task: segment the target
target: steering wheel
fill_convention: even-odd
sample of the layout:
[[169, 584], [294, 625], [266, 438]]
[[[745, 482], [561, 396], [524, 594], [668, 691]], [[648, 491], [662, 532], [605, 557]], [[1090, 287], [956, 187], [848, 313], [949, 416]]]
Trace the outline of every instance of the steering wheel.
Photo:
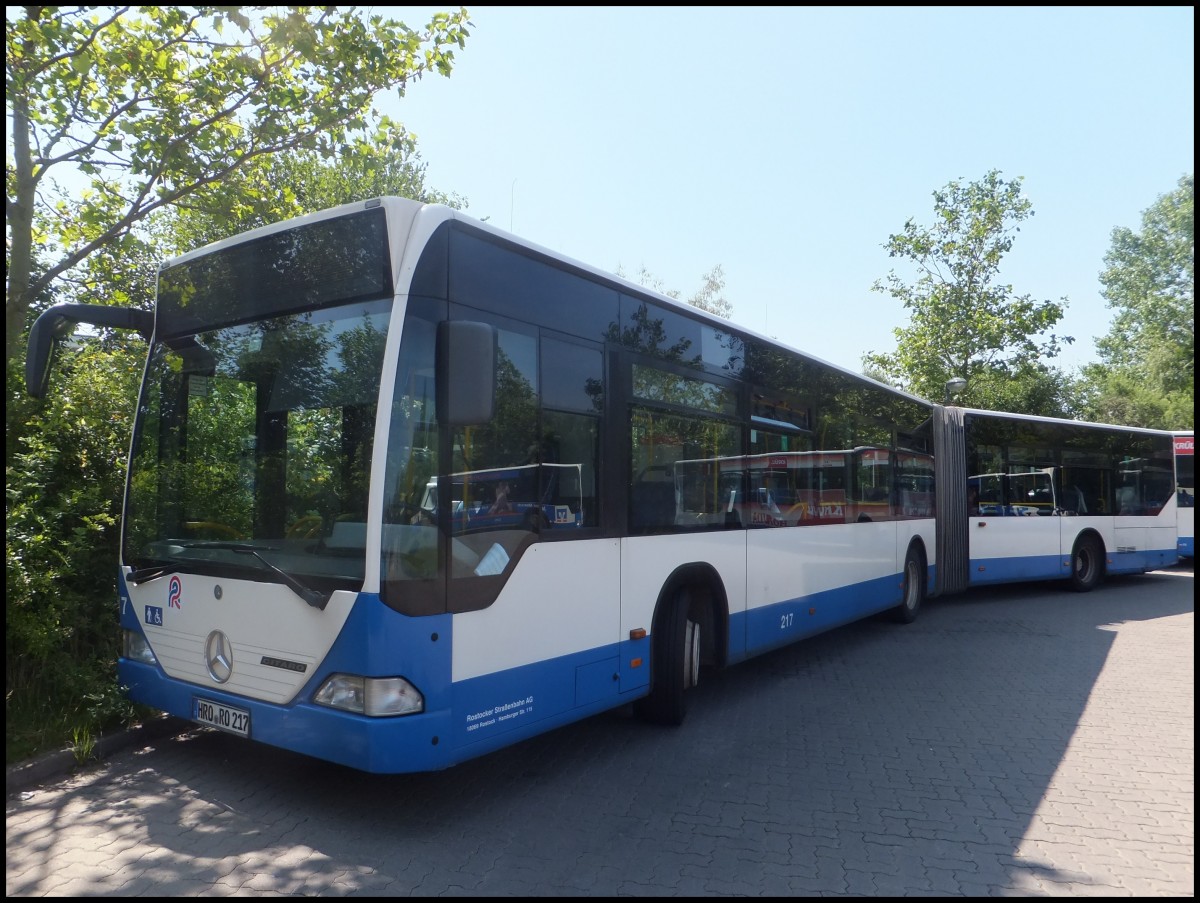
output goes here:
[[285, 538], [290, 539], [310, 539], [319, 536], [323, 523], [323, 518], [319, 515], [305, 515], [296, 520], [285, 532]]

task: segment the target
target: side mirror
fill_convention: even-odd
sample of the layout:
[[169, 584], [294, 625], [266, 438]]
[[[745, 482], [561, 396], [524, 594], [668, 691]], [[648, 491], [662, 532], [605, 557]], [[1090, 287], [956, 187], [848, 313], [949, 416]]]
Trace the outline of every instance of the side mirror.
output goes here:
[[34, 398], [43, 399], [47, 393], [51, 369], [59, 341], [65, 334], [71, 321], [58, 317], [48, 316], [52, 311], [46, 311], [35, 321], [29, 335], [26, 365], [26, 381], [27, 393]]
[[153, 333], [154, 315], [150, 311], [94, 305], [64, 303], [50, 307], [39, 316], [30, 331], [26, 364], [26, 386], [28, 394], [36, 398], [43, 398], [47, 391], [50, 372], [58, 341], [68, 334], [71, 324], [80, 322], [94, 325], [137, 330], [147, 341]]
[[437, 409], [439, 422], [451, 426], [481, 425], [490, 422], [495, 415], [497, 334], [490, 324], [470, 321], [443, 321], [438, 324], [436, 369], [437, 379]]

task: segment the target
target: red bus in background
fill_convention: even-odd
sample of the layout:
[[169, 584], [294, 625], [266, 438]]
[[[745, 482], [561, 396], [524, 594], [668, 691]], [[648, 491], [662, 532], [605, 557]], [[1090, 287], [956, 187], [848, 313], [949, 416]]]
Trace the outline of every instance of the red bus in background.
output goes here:
[[933, 517], [933, 456], [921, 453], [867, 446], [852, 449], [770, 453], [755, 455], [677, 461], [674, 468], [678, 525], [732, 523], [756, 527], [778, 527], [886, 521], [904, 517]]
[[1195, 505], [1194, 466], [1194, 431], [1174, 433], [1174, 448], [1177, 492], [1178, 551], [1180, 558], [1194, 559], [1194, 509]]

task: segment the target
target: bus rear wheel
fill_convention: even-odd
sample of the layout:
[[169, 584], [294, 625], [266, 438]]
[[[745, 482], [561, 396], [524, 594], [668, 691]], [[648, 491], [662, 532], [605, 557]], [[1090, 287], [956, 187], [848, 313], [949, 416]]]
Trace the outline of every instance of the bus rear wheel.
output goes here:
[[699, 677], [701, 625], [688, 617], [690, 594], [682, 589], [676, 596], [653, 638], [651, 684], [650, 693], [635, 703], [635, 711], [638, 717], [648, 722], [670, 725], [682, 724], [686, 714], [685, 692], [696, 685]]
[[1099, 585], [1104, 575], [1104, 547], [1095, 535], [1088, 534], [1078, 538], [1072, 551], [1070, 583], [1072, 589], [1078, 592], [1087, 592]]
[[926, 593], [925, 564], [924, 556], [919, 546], [911, 545], [907, 553], [903, 572], [902, 601], [893, 611], [893, 619], [900, 623], [911, 623], [916, 620]]

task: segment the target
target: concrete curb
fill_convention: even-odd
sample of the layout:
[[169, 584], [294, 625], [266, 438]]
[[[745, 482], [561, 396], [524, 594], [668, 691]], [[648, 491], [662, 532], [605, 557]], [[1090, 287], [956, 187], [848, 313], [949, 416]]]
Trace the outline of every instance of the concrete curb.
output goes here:
[[147, 744], [163, 737], [174, 736], [196, 727], [193, 723], [169, 716], [162, 716], [135, 726], [106, 734], [97, 739], [91, 758], [82, 764], [77, 762], [74, 751], [69, 748], [47, 753], [29, 760], [6, 767], [6, 797], [32, 788], [42, 783], [93, 767], [99, 762], [124, 749]]

